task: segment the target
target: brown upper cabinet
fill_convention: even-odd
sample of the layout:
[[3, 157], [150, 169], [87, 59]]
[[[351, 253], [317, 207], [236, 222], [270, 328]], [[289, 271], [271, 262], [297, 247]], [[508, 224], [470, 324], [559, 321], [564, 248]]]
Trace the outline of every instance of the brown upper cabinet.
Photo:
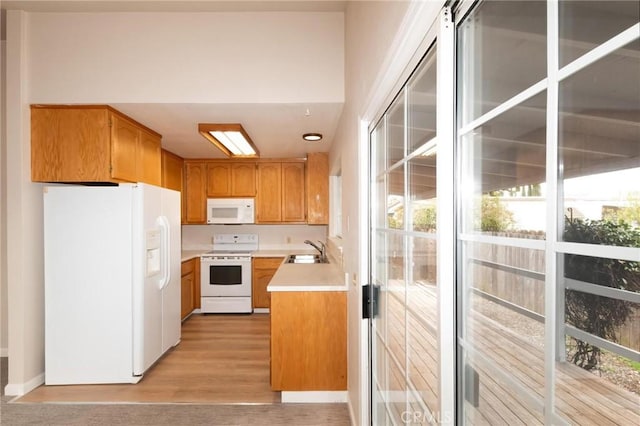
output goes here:
[[160, 138], [143, 129], [140, 132], [140, 140], [136, 157], [138, 169], [137, 174], [138, 181], [144, 182], [158, 186], [162, 185], [162, 155], [161, 142]]
[[222, 197], [255, 197], [256, 193], [256, 163], [251, 161], [246, 161], [228, 162], [209, 162], [207, 165], [207, 196], [211, 198]]
[[227, 197], [256, 197], [256, 223], [295, 223], [328, 224], [328, 162], [326, 153], [309, 154], [309, 160], [299, 159], [215, 160], [184, 160], [183, 201], [183, 224], [206, 224], [206, 198]]
[[161, 182], [161, 135], [112, 108], [106, 105], [31, 105], [31, 164], [32, 182], [143, 182], [159, 186]]
[[258, 191], [256, 199], [256, 223], [265, 222], [282, 222], [282, 216], [281, 202], [282, 198], [282, 179], [281, 174], [282, 166], [278, 161], [273, 163], [258, 163], [258, 175], [257, 179], [258, 187]]
[[309, 153], [307, 157], [306, 175], [307, 215], [307, 224], [318, 224], [327, 225], [329, 222], [329, 166], [327, 153]]
[[178, 191], [182, 191], [183, 185], [183, 172], [184, 162], [183, 158], [163, 149], [161, 152], [162, 164], [162, 187]]
[[305, 177], [305, 164], [302, 162], [284, 162], [282, 165], [282, 222], [306, 222], [306, 217]]
[[181, 214], [182, 220], [184, 223], [185, 211], [185, 201], [183, 189], [183, 176], [184, 160], [183, 158], [163, 149], [161, 151], [161, 187], [181, 192]]
[[207, 176], [207, 162], [196, 162], [185, 161], [185, 169], [184, 189], [182, 194], [184, 199], [183, 223], [192, 224], [206, 224]]
[[303, 161], [288, 161], [284, 162], [258, 162], [258, 175], [257, 179], [258, 189], [256, 199], [256, 223], [293, 222], [305, 222], [306, 218], [305, 199], [305, 166]]

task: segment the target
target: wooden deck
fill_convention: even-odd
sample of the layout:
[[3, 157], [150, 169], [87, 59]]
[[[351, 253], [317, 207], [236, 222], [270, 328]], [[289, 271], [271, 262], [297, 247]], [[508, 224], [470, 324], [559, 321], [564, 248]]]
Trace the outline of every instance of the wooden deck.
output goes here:
[[[512, 383], [517, 383], [541, 403], [544, 399], [544, 350], [540, 339], [519, 335], [503, 321], [492, 319], [472, 308], [467, 324], [471, 337], [468, 342], [482, 357], [469, 357], [467, 362], [479, 373], [479, 403], [477, 408], [465, 401], [466, 423], [470, 425], [544, 425], [544, 416], [541, 409], [532, 405]], [[437, 343], [435, 337], [416, 319], [416, 315], [424, 315], [427, 324], [435, 324], [436, 298], [433, 287], [411, 288], [407, 298], [411, 309], [405, 314], [403, 305], [404, 291], [389, 292], [382, 296], [387, 318], [386, 330], [389, 350], [392, 354], [387, 356], [402, 360], [400, 369], [388, 361], [392, 371], [389, 375], [389, 390], [403, 390], [403, 385], [405, 352], [408, 351], [408, 375], [411, 385], [430, 410], [437, 411], [438, 362]], [[556, 413], [572, 425], [640, 425], [640, 397], [570, 363], [560, 361], [556, 366]], [[396, 395], [390, 407], [398, 420], [404, 408], [404, 401], [399, 401], [398, 392], [389, 392]], [[404, 346], [405, 320], [409, 328], [408, 348]], [[496, 370], [506, 372], [508, 377], [505, 381]], [[416, 402], [410, 401], [411, 410], [415, 410]]]
[[161, 403], [280, 403], [280, 392], [272, 392], [270, 386], [270, 348], [270, 326], [268, 314], [248, 315], [194, 315], [183, 323], [181, 344], [171, 350], [152, 367], [138, 384], [50, 386], [41, 386], [19, 399], [18, 402], [114, 402]]

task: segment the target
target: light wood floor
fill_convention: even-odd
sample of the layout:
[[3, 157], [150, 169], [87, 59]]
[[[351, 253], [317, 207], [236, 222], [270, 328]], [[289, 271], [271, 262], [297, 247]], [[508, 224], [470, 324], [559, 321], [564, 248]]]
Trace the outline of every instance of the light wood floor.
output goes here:
[[247, 315], [194, 315], [183, 323], [181, 343], [170, 351], [154, 366], [144, 376], [138, 384], [106, 385], [41, 386], [18, 400], [18, 402], [125, 402], [150, 403], [280, 403], [280, 393], [270, 391], [270, 351], [269, 344], [270, 327], [268, 314]]

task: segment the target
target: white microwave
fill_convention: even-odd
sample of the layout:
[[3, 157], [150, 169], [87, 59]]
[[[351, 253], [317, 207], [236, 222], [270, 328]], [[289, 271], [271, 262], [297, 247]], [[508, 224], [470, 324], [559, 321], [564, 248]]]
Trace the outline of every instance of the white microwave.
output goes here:
[[253, 198], [213, 198], [207, 200], [207, 224], [254, 224], [255, 203]]

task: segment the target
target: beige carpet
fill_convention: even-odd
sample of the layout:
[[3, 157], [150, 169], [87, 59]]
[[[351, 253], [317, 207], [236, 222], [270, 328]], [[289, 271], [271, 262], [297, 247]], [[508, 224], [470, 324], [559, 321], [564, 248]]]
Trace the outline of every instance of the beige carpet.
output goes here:
[[243, 405], [139, 404], [118, 405], [105, 404], [101, 405], [93, 404], [59, 404], [3, 403], [0, 408], [0, 423], [4, 426], [39, 425], [63, 426], [72, 425], [107, 425], [111, 426], [124, 425], [130, 426], [145, 425], [183, 425], [187, 426], [214, 425], [350, 425], [346, 404], [295, 404]]

